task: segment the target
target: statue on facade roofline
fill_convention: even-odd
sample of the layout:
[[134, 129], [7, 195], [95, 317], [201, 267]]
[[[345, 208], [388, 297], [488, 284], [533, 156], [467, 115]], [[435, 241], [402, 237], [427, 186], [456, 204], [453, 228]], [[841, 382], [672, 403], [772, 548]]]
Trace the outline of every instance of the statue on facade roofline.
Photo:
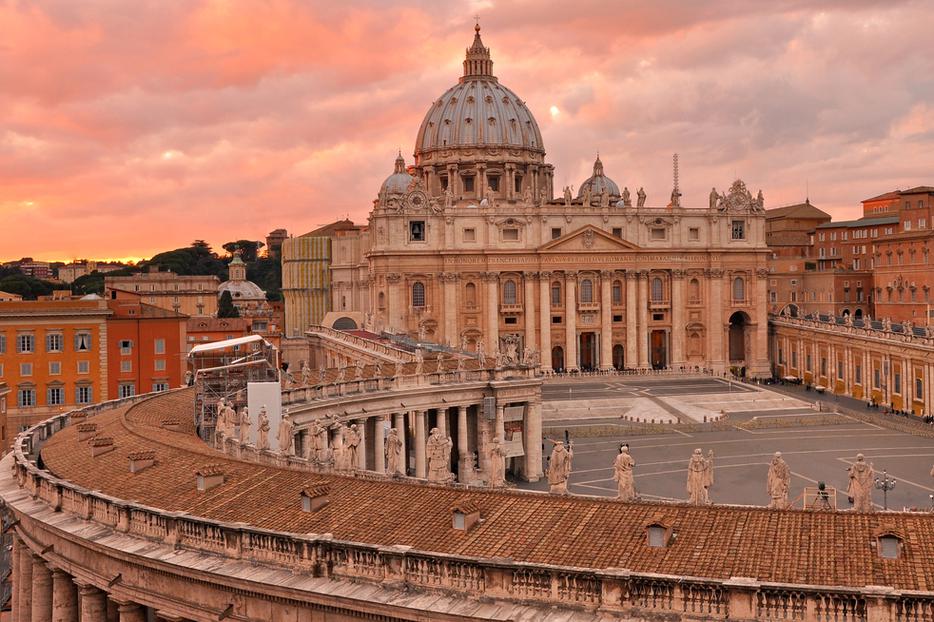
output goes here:
[[423, 372], [424, 356], [420, 347], [416, 347], [415, 351], [415, 355], [416, 367], [414, 372], [416, 376], [420, 376]]
[[490, 470], [489, 479], [489, 485], [495, 488], [505, 486], [505, 449], [499, 436], [494, 436], [488, 447], [489, 466]]
[[551, 441], [554, 445], [549, 462], [547, 471], [547, 475], [550, 487], [550, 492], [554, 494], [568, 494], [567, 485], [571, 468], [571, 464], [573, 456], [573, 443], [569, 443], [567, 449], [562, 441]]
[[250, 444], [252, 440], [252, 419], [246, 406], [244, 406], [241, 411], [240, 416], [240, 440], [243, 445]]
[[532, 196], [531, 189], [527, 183], [523, 191], [522, 195], [522, 199], [524, 203], [531, 204], [532, 202]]
[[301, 363], [301, 370], [302, 386], [308, 386], [310, 383], [311, 374], [311, 370], [306, 361], [302, 360]]
[[706, 505], [710, 503], [709, 494], [709, 487], [714, 483], [713, 466], [713, 450], [709, 451], [707, 457], [703, 455], [702, 451], [699, 447], [694, 452], [689, 462], [688, 469], [687, 485], [686, 489], [689, 494], [689, 502], [694, 505]]
[[630, 191], [625, 186], [622, 195], [621, 200], [623, 204], [623, 207], [631, 207], [632, 205]]
[[347, 448], [346, 465], [346, 469], [352, 471], [357, 469], [359, 464], [359, 446], [361, 441], [361, 437], [356, 424], [352, 424], [349, 428], [344, 428], [344, 442]]
[[609, 194], [607, 188], [604, 186], [601, 191], [599, 197], [599, 205], [602, 207], [609, 207]]
[[849, 483], [847, 489], [847, 494], [853, 505], [853, 510], [857, 512], [873, 512], [874, 509], [871, 497], [874, 481], [874, 470], [872, 464], [865, 462], [864, 455], [861, 453], [856, 456], [856, 462], [848, 468], [849, 478]]
[[449, 209], [454, 207], [454, 195], [449, 186], [443, 190], [443, 200], [445, 209]]
[[441, 434], [439, 428], [432, 428], [428, 439], [426, 443], [426, 452], [428, 464], [428, 480], [432, 482], [441, 483], [450, 483], [455, 478], [450, 471], [450, 456], [452, 445], [451, 439]]
[[591, 205], [592, 197], [592, 189], [590, 183], [584, 186], [582, 194], [582, 202], [583, 206], [588, 207]]
[[618, 484], [618, 492], [617, 499], [623, 501], [632, 501], [636, 496], [633, 471], [635, 463], [629, 452], [628, 445], [624, 445], [621, 449], [614, 462], [614, 478]]
[[572, 205], [572, 191], [570, 186], [565, 186], [563, 189], [563, 193], [564, 203], [566, 207]]
[[645, 206], [646, 196], [644, 189], [641, 186], [637, 192], [637, 207], [641, 208]]
[[258, 417], [258, 429], [256, 446], [258, 450], [269, 450], [269, 443], [268, 434], [270, 430], [270, 423], [265, 404], [260, 409]]
[[402, 454], [402, 441], [399, 436], [397, 428], [390, 428], [386, 441], [385, 449], [386, 471], [390, 476], [394, 476], [405, 475], [404, 462]]
[[713, 210], [717, 209], [719, 204], [721, 200], [721, 196], [717, 191], [715, 187], [712, 187], [709, 196], [709, 209]]
[[289, 416], [288, 412], [284, 412], [277, 431], [277, 437], [280, 455], [285, 456], [294, 456], [294, 426]]

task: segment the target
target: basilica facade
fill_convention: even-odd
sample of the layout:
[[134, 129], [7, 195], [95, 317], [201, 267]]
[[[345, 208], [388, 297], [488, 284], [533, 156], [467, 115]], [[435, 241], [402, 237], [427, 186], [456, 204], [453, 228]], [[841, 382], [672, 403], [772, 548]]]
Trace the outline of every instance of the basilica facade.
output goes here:
[[723, 194], [713, 189], [703, 208], [683, 207], [677, 184], [660, 204], [635, 183], [621, 187], [610, 178], [598, 156], [591, 177], [581, 183], [576, 196], [567, 187], [555, 198], [553, 166], [546, 161], [543, 139], [534, 116], [522, 100], [494, 77], [490, 52], [483, 44], [478, 26], [472, 46], [467, 50], [462, 78], [430, 105], [416, 138], [414, 166], [407, 167], [401, 153], [380, 190], [369, 219], [367, 316], [372, 327], [485, 353], [520, 352], [538, 358], [545, 372], [661, 368], [744, 368], [749, 375], [767, 375], [767, 253], [762, 196], [754, 197], [739, 179]]

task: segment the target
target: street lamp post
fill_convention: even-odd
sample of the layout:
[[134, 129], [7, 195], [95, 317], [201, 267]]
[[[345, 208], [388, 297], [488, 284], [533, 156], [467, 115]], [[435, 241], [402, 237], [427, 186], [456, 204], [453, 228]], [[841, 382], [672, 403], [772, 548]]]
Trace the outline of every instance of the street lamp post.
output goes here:
[[882, 478], [875, 478], [875, 488], [883, 491], [884, 499], [884, 510], [887, 510], [887, 494], [889, 490], [893, 490], [896, 485], [896, 480], [887, 476], [887, 473], [884, 469]]

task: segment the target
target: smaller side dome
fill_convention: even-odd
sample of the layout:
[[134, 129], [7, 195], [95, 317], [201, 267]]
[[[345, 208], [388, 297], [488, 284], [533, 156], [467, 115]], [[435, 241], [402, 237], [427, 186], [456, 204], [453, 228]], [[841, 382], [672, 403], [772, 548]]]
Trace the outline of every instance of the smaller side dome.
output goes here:
[[598, 155], [594, 163], [593, 171], [593, 175], [581, 184], [578, 193], [578, 198], [583, 198], [585, 191], [589, 188], [590, 192], [590, 196], [596, 198], [602, 193], [605, 187], [609, 197], [618, 199], [620, 196], [620, 191], [617, 184], [611, 179], [604, 174], [603, 164]]
[[414, 179], [406, 170], [405, 161], [400, 151], [395, 162], [394, 171], [383, 183], [380, 190], [380, 195], [395, 194], [405, 194]]

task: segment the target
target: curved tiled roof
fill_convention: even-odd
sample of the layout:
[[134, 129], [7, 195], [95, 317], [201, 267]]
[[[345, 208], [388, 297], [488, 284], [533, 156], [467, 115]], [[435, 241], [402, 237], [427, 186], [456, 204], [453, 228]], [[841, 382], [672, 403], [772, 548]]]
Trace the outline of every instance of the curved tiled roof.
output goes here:
[[[406, 545], [422, 551], [594, 569], [626, 568], [632, 571], [721, 579], [746, 576], [764, 582], [834, 586], [884, 585], [907, 590], [934, 591], [934, 520], [928, 515], [910, 513], [882, 514], [831, 513], [730, 506], [697, 506], [618, 502], [608, 499], [503, 491], [468, 490], [298, 471], [233, 460], [203, 444], [195, 435], [191, 418], [193, 390], [183, 390], [96, 416], [98, 435], [114, 438], [115, 450], [93, 458], [73, 425], [52, 436], [41, 452], [44, 465], [57, 476], [112, 496], [163, 509], [274, 530], [301, 533], [332, 533], [336, 539], [382, 545]], [[317, 513], [302, 513], [298, 496], [304, 488], [326, 480], [330, 482], [330, 503]], [[905, 535], [900, 559], [882, 559], [869, 544], [884, 528]], [[468, 502], [480, 507], [482, 522], [466, 533], [451, 528], [451, 506]], [[227, 481], [206, 493], [196, 491], [194, 472], [206, 464], [220, 464]], [[661, 520], [676, 536], [666, 548], [647, 547], [645, 525]], [[129, 453], [155, 449], [157, 465], [132, 475], [127, 471]], [[183, 429], [174, 433], [160, 428], [161, 421], [169, 416], [182, 420]]]

